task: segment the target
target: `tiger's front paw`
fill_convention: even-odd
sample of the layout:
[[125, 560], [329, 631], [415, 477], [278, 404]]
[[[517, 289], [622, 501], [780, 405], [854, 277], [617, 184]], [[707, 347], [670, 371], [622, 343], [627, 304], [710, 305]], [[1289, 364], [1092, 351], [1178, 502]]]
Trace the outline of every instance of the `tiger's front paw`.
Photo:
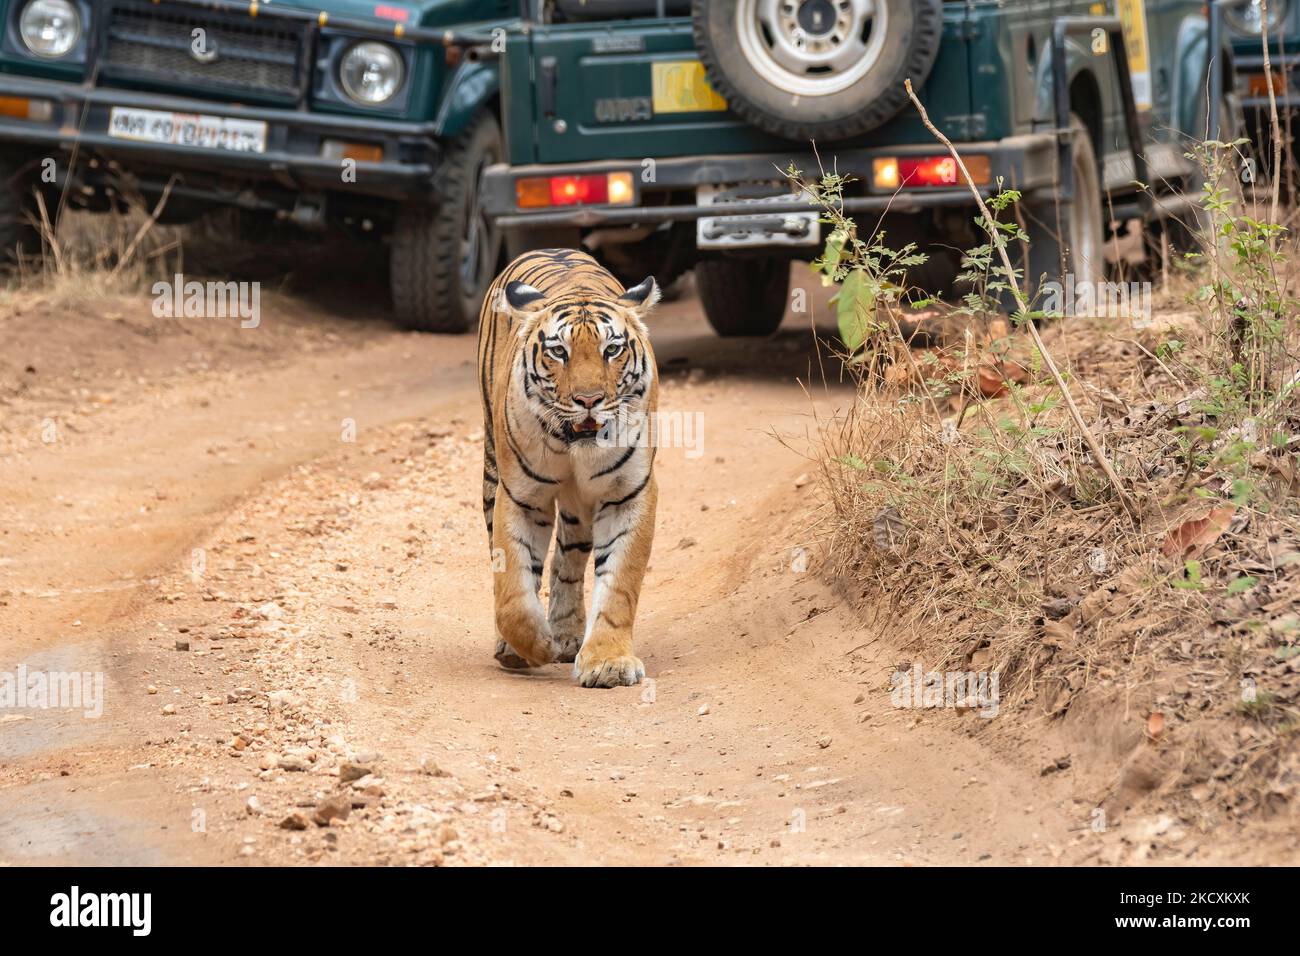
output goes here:
[[585, 649], [578, 654], [575, 664], [575, 675], [580, 686], [608, 688], [623, 685], [629, 686], [639, 683], [645, 675], [644, 666], [640, 659], [630, 654], [603, 656]]
[[551, 663], [559, 659], [560, 650], [549, 637], [533, 641], [529, 648], [530, 652], [528, 658], [522, 655], [502, 638], [498, 636], [494, 650], [494, 658], [505, 668], [515, 670], [536, 667]]

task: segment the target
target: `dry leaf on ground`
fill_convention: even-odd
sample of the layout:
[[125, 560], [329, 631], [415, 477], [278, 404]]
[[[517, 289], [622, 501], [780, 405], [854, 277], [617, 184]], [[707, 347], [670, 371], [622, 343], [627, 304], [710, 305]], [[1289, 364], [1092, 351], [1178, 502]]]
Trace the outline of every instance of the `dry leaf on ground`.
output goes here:
[[1161, 550], [1165, 557], [1187, 559], [1198, 557], [1219, 538], [1229, 525], [1236, 513], [1235, 506], [1225, 506], [1212, 509], [1202, 517], [1187, 520], [1170, 532]]

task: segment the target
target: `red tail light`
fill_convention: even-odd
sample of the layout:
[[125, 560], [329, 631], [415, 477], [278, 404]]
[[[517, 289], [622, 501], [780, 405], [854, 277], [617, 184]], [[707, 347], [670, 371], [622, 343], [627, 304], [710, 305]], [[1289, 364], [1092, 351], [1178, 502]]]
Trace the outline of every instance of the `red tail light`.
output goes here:
[[[881, 191], [925, 187], [961, 187], [966, 185], [965, 180], [957, 163], [949, 154], [923, 157], [892, 157], [873, 160], [873, 183], [876, 189]], [[989, 185], [991, 178], [991, 165], [988, 155], [976, 154], [962, 158], [976, 185]]]
[[516, 193], [517, 205], [521, 208], [599, 204], [629, 204], [635, 200], [632, 173], [619, 171], [606, 174], [582, 175], [567, 175], [523, 178], [516, 181]]
[[608, 193], [606, 177], [602, 175], [586, 175], [584, 176], [559, 176], [550, 178], [550, 196], [552, 205], [571, 205], [605, 203], [608, 199]]

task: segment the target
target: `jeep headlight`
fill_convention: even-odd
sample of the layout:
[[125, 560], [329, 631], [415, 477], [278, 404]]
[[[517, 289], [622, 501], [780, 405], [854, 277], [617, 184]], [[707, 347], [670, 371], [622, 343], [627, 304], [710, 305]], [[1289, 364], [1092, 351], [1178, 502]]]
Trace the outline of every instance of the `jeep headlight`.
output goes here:
[[[1260, 0], [1240, 0], [1225, 6], [1224, 11], [1227, 22], [1231, 29], [1238, 33], [1248, 35], [1259, 35], [1265, 24]], [[1272, 0], [1268, 5], [1268, 16], [1267, 29], [1271, 32], [1275, 30], [1287, 13], [1288, 0]]]
[[391, 99], [401, 87], [404, 76], [403, 58], [398, 50], [389, 44], [375, 41], [366, 41], [354, 44], [342, 56], [339, 66], [339, 80], [346, 94], [357, 103], [368, 106], [381, 104]]
[[64, 56], [74, 48], [81, 37], [82, 29], [81, 16], [75, 4], [69, 0], [31, 0], [22, 11], [19, 21], [19, 30], [22, 41], [30, 52], [42, 58], [56, 58]]

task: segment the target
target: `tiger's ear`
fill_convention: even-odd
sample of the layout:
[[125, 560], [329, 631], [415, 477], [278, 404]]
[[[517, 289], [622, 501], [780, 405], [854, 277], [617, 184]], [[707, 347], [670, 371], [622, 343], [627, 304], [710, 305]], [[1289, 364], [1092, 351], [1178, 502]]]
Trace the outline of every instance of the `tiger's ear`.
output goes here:
[[627, 290], [619, 297], [618, 301], [632, 310], [638, 320], [644, 320], [645, 316], [651, 311], [660, 299], [661, 291], [653, 276], [649, 276], [639, 284]]
[[527, 318], [537, 313], [543, 307], [544, 294], [535, 288], [519, 281], [512, 281], [505, 286], [497, 310], [522, 318]]

